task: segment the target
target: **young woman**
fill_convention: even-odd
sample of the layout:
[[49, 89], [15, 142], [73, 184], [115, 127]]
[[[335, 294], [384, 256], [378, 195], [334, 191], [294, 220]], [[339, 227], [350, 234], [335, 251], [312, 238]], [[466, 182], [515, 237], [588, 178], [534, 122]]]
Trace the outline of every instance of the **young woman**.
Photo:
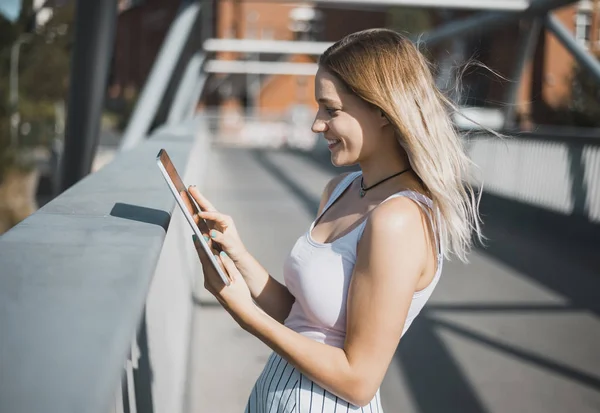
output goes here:
[[273, 352], [250, 394], [246, 413], [382, 411], [379, 388], [401, 338], [425, 304], [440, 278], [444, 257], [453, 254], [464, 260], [470, 247], [472, 230], [479, 234], [477, 201], [467, 179], [469, 162], [447, 112], [453, 106], [436, 87], [426, 60], [408, 39], [391, 30], [373, 29], [352, 34], [333, 45], [321, 56], [315, 82], [315, 94], [319, 107], [312, 130], [323, 135], [329, 145], [332, 163], [337, 166], [358, 164], [361, 171], [337, 176], [325, 187], [317, 219], [295, 244], [284, 266], [285, 286], [275, 281], [247, 251], [239, 237], [231, 218], [219, 212], [192, 186], [189, 191], [204, 210], [199, 216], [211, 222], [214, 228], [206, 237], [222, 245], [221, 262], [233, 281], [229, 287], [224, 286], [195, 240], [204, 269], [205, 286], [241, 326], [269, 346]]

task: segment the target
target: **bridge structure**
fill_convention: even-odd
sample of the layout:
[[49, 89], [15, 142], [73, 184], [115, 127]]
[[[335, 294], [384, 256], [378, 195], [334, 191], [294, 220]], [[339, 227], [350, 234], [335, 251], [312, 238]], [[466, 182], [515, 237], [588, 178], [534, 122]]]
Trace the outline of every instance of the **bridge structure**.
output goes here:
[[[60, 194], [0, 238], [0, 412], [241, 412], [271, 349], [240, 328], [203, 288], [202, 272], [191, 241], [191, 232], [160, 175], [154, 159], [161, 148], [166, 148], [187, 184], [196, 184], [219, 209], [233, 216], [249, 251], [280, 281], [284, 257], [314, 219], [322, 188], [341, 169], [333, 168], [323, 139], [308, 149], [290, 148], [284, 141], [276, 147], [234, 147], [224, 138], [221, 118], [195, 108], [209, 72], [307, 72], [315, 67], [267, 65], [251, 62], [218, 63], [211, 54], [219, 50], [284, 53], [294, 47], [319, 55], [326, 44], [229, 41], [193, 38], [211, 11], [203, 2], [186, 1], [172, 25], [112, 161], [89, 175], [96, 148], [97, 90], [105, 48], [76, 47], [75, 60], [100, 62], [94, 73], [76, 75], [75, 81], [87, 78], [90, 95], [81, 90], [72, 93], [71, 131], [81, 132], [79, 144], [68, 134], [61, 162]], [[474, 248], [469, 264], [449, 260], [433, 297], [400, 344], [381, 387], [385, 412], [598, 412], [600, 408], [600, 137], [597, 131], [539, 129], [532, 133], [505, 129], [506, 140], [481, 132], [465, 134], [465, 144], [484, 184], [481, 208], [487, 242]], [[491, 30], [515, 19], [527, 19], [552, 31], [589, 71], [600, 79], [600, 67], [548, 13], [570, 1], [534, 0], [502, 2], [480, 1], [480, 14], [453, 22], [419, 38], [425, 43], [440, 41], [449, 36], [468, 36], [475, 30]], [[112, 21], [105, 2], [81, 2], [79, 17], [97, 22], [79, 32], [83, 43], [103, 45]]]

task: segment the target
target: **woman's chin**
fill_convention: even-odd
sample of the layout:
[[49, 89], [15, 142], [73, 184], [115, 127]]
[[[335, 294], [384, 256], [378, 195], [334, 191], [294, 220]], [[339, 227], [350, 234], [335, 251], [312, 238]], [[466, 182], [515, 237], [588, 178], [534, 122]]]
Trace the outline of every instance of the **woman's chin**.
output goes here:
[[332, 165], [336, 167], [340, 167], [344, 165], [339, 161], [341, 161], [340, 157], [336, 154], [331, 153], [331, 161]]
[[355, 160], [354, 162], [346, 156], [345, 155], [344, 157], [342, 153], [332, 153], [331, 156], [331, 163], [336, 167], [343, 167], [350, 166], [356, 164]]

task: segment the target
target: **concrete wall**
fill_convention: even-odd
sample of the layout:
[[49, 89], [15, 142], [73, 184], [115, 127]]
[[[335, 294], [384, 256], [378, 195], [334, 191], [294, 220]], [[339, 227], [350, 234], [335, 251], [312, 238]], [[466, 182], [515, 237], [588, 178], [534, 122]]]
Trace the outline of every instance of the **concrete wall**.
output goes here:
[[[180, 210], [177, 206], [172, 214], [171, 220], [156, 268], [146, 303], [146, 320], [148, 332], [148, 343], [152, 376], [152, 390], [154, 413], [175, 413], [184, 411], [183, 401], [186, 389], [190, 337], [193, 291], [198, 278], [202, 281], [200, 264], [191, 239], [192, 231]], [[206, 133], [198, 133], [196, 141], [192, 147], [186, 164], [175, 164], [185, 184], [190, 185], [194, 184], [200, 186], [210, 147]], [[169, 190], [165, 182], [165, 191]]]
[[156, 163], [156, 155], [161, 148], [165, 148], [188, 182], [200, 183], [208, 146], [208, 135], [196, 120], [154, 133], [152, 138], [119, 155], [110, 163], [82, 180], [0, 237], [0, 384], [0, 412], [93, 413], [132, 411], [144, 411], [176, 413], [181, 411], [186, 382], [191, 315], [193, 274], [200, 274], [190, 238], [191, 230], [187, 229]]

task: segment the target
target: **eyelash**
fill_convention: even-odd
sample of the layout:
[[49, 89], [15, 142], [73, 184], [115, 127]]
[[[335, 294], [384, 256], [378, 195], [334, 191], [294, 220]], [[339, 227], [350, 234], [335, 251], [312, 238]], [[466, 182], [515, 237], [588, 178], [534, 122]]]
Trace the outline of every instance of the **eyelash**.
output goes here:
[[339, 109], [329, 108], [325, 108], [325, 109], [330, 116], [334, 115], [335, 113], [339, 111]]

